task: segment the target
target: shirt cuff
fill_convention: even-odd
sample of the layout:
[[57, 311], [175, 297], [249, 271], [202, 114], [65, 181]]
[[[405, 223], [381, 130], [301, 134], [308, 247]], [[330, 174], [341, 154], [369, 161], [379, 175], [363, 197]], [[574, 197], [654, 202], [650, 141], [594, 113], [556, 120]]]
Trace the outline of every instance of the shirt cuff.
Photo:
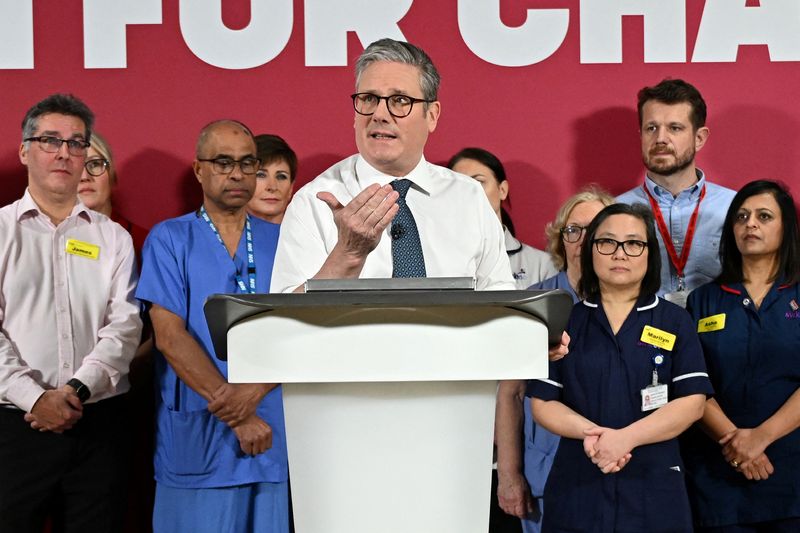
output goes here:
[[27, 376], [21, 376], [8, 388], [6, 398], [23, 411], [30, 413], [34, 405], [46, 390], [33, 379]]

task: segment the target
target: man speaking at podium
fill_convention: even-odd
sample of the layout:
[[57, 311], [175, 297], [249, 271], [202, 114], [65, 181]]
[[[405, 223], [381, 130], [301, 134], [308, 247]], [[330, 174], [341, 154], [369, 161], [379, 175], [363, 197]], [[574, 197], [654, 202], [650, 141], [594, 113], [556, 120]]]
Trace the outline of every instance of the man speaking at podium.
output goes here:
[[426, 161], [423, 154], [428, 135], [436, 129], [441, 107], [437, 96], [440, 76], [427, 54], [414, 45], [384, 38], [369, 45], [356, 62], [356, 92], [351, 96], [355, 113], [354, 128], [358, 153], [336, 164], [298, 191], [288, 208], [282, 224], [271, 287], [272, 292], [302, 291], [306, 279], [421, 277], [475, 277], [478, 290], [513, 290], [515, 286], [504, 245], [503, 231], [479, 183], [472, 179]]

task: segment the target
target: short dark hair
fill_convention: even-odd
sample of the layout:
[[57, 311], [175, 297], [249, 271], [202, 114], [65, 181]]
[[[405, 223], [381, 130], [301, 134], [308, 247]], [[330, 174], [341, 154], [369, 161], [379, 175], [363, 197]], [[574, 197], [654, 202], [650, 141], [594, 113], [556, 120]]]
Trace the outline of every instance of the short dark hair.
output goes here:
[[[382, 61], [407, 64], [418, 68], [420, 74], [419, 81], [422, 94], [424, 99], [432, 101], [438, 100], [438, 91], [441, 79], [438, 71], [429, 56], [420, 48], [410, 43], [387, 38], [383, 38], [372, 43], [364, 50], [355, 63], [356, 89], [363, 73], [371, 64]], [[428, 106], [426, 102], [424, 106], [426, 110]]]
[[289, 167], [290, 173], [290, 181], [294, 181], [297, 173], [298, 161], [296, 154], [284, 139], [277, 135], [271, 134], [260, 134], [255, 137], [257, 157], [261, 160], [261, 164], [264, 165], [280, 161], [285, 161]]
[[705, 126], [707, 115], [707, 106], [702, 96], [696, 87], [681, 79], [672, 79], [666, 78], [655, 86], [642, 88], [638, 93], [638, 107], [639, 125], [642, 126], [643, 114], [643, 106], [649, 101], [653, 100], [670, 105], [687, 103], [691, 106], [690, 119], [695, 131]]
[[765, 193], [772, 194], [781, 210], [781, 217], [783, 228], [783, 236], [779, 252], [779, 262], [776, 279], [790, 284], [800, 282], [800, 232], [795, 204], [787, 186], [781, 182], [766, 180], [756, 180], [748, 183], [741, 188], [734, 197], [727, 212], [723, 227], [719, 250], [719, 254], [722, 270], [716, 281], [721, 284], [738, 283], [744, 280], [742, 268], [742, 255], [736, 244], [733, 229], [738, 212], [745, 200], [753, 196]]
[[22, 140], [32, 137], [36, 131], [38, 126], [38, 119], [42, 116], [48, 114], [59, 114], [77, 117], [83, 122], [86, 129], [86, 141], [91, 141], [91, 133], [94, 123], [94, 115], [87, 105], [78, 98], [71, 94], [58, 93], [49, 96], [38, 102], [27, 111], [22, 121]]
[[661, 264], [660, 249], [656, 234], [654, 219], [650, 208], [642, 204], [635, 203], [631, 205], [620, 203], [616, 203], [608, 206], [601, 210], [588, 226], [581, 250], [581, 276], [578, 286], [578, 293], [584, 298], [593, 299], [599, 295], [600, 291], [599, 279], [594, 269], [593, 262], [593, 243], [598, 227], [610, 216], [623, 214], [632, 216], [645, 223], [648, 255], [646, 272], [640, 286], [640, 296], [655, 295], [660, 288], [661, 280]]

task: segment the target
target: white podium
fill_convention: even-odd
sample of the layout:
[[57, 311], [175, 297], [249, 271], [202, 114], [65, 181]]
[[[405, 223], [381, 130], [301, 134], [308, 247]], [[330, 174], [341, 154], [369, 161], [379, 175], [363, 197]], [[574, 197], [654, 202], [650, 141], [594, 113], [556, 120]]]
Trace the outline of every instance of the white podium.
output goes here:
[[214, 296], [206, 303], [206, 313], [218, 357], [228, 357], [230, 382], [282, 382], [296, 533], [486, 533], [488, 529], [496, 380], [546, 377], [548, 340], [559, 339], [572, 305], [571, 297], [561, 291], [433, 292], [383, 292]]

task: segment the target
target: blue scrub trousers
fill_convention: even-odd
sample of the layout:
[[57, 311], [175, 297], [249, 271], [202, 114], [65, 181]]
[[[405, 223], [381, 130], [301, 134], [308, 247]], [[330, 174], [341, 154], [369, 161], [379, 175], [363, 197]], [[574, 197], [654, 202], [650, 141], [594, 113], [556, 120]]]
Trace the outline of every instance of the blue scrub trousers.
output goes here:
[[157, 483], [153, 516], [153, 533], [171, 533], [180, 532], [203, 533], [289, 533], [288, 482], [276, 483], [263, 482], [224, 488], [197, 489], [175, 488]]

